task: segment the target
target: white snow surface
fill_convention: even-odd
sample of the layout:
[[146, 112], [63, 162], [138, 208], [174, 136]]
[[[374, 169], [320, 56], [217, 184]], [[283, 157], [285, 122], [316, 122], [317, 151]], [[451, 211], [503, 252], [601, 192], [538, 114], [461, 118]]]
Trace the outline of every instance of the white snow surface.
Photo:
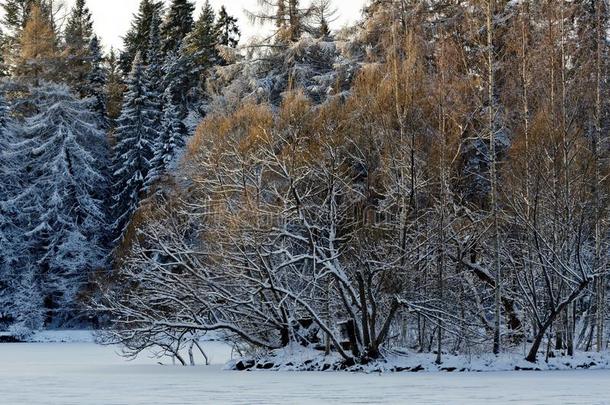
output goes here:
[[[470, 356], [464, 355], [450, 355], [444, 354], [440, 365], [436, 363], [436, 355], [432, 353], [418, 353], [410, 352], [406, 353], [392, 352], [385, 353], [383, 360], [362, 365], [358, 364], [345, 369], [350, 372], [362, 372], [366, 373], [385, 372], [492, 372], [505, 371], [545, 371], [587, 369], [610, 369], [610, 352], [605, 351], [600, 353], [592, 352], [578, 352], [573, 356], [559, 355], [549, 358], [547, 362], [543, 353], [539, 354], [537, 363], [531, 363], [525, 360], [525, 354], [511, 353], [504, 353], [497, 356], [490, 353]], [[249, 368], [256, 371], [267, 369], [274, 371], [319, 371], [340, 369], [341, 358], [337, 353], [326, 357], [322, 352], [297, 345], [253, 358], [236, 359], [228, 362], [225, 369], [235, 369], [236, 364], [241, 361], [250, 361], [255, 364]]]
[[[223, 364], [230, 359], [231, 349], [221, 342], [205, 342], [204, 347], [214, 364], [210, 366], [184, 367], [171, 365], [171, 361], [144, 356], [129, 362], [117, 355], [118, 348], [93, 344], [86, 332], [72, 333], [46, 332], [34, 339], [46, 343], [0, 344], [0, 404], [67, 405], [102, 404], [108, 405], [195, 404], [326, 404], [330, 403], [403, 404], [610, 404], [610, 370], [594, 369], [584, 370], [546, 371], [436, 373], [376, 373], [261, 371], [241, 372], [223, 370]], [[60, 340], [69, 343], [50, 343], [55, 340]]]

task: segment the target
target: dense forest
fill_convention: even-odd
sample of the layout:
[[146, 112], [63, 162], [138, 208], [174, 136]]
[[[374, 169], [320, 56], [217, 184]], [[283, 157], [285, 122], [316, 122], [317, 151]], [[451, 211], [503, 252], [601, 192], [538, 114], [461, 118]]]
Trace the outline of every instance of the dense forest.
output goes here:
[[348, 365], [381, 359], [388, 353], [415, 351], [432, 353], [440, 365], [446, 355], [472, 353], [517, 353], [529, 361], [607, 348], [609, 229], [609, 9], [603, 0], [369, 0], [357, 25], [331, 31], [336, 12], [331, 0], [261, 0], [259, 9], [249, 11], [252, 22], [274, 27], [271, 37], [242, 43], [237, 19], [207, 4], [199, 11], [187, 0], [142, 0], [120, 52], [103, 52], [84, 0], [78, 0], [63, 21], [59, 4], [50, 0], [6, 0], [4, 6], [0, 130], [0, 326], [24, 337], [34, 329], [85, 326], [102, 329], [105, 342], [121, 343], [129, 355], [153, 347], [185, 361], [179, 353], [208, 332], [233, 344], [242, 353], [259, 353], [300, 346], [338, 355]]

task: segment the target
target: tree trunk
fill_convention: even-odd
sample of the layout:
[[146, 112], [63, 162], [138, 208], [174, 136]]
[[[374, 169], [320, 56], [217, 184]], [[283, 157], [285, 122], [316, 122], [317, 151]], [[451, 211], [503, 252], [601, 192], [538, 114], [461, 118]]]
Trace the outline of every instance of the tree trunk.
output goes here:
[[488, 0], [487, 3], [486, 23], [487, 27], [487, 52], [488, 74], [488, 120], [490, 172], [492, 221], [493, 243], [494, 248], [493, 257], [493, 265], [495, 277], [495, 292], [494, 296], [495, 316], [495, 322], [493, 344], [493, 353], [498, 354], [501, 349], [501, 310], [502, 302], [500, 264], [499, 249], [500, 251], [498, 214], [497, 189], [495, 124], [494, 126], [495, 104], [494, 90], [495, 84], [494, 68], [493, 19], [494, 7], [495, 3], [494, 0]]

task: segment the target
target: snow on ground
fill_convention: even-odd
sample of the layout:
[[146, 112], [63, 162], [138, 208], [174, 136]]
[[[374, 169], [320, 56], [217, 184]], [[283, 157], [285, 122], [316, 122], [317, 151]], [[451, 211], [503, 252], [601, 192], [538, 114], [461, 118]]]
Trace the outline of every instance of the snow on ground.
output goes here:
[[60, 330], [46, 330], [35, 332], [32, 336], [28, 338], [28, 342], [39, 343], [93, 343], [95, 339], [93, 333], [88, 330], [70, 330], [66, 331]]
[[[90, 343], [52, 343], [0, 344], [0, 404], [67, 405], [102, 404], [106, 405], [197, 404], [322, 404], [330, 403], [408, 404], [610, 404], [610, 370], [589, 370], [534, 372], [446, 373], [402, 373], [284, 372], [261, 371], [247, 372], [224, 371], [222, 364], [230, 358], [230, 348], [218, 342], [205, 342], [205, 349], [211, 356], [212, 366], [184, 367], [172, 366], [171, 361], [161, 360], [167, 365], [158, 365], [159, 359], [144, 356], [129, 363], [116, 354], [118, 348], [101, 346]], [[81, 338], [62, 339], [73, 342], [81, 339]], [[47, 334], [46, 342], [54, 339]]]
[[525, 360], [525, 354], [511, 353], [504, 353], [498, 356], [491, 354], [471, 355], [454, 355], [444, 354], [440, 365], [436, 363], [436, 355], [432, 353], [417, 353], [413, 352], [401, 353], [393, 351], [386, 353], [383, 360], [370, 362], [364, 365], [358, 364], [351, 366], [346, 366], [338, 354], [327, 356], [322, 352], [311, 348], [305, 348], [299, 345], [295, 345], [255, 357], [248, 357], [232, 360], [226, 365], [226, 369], [237, 370], [256, 370], [307, 371], [346, 370], [352, 372], [484, 372], [524, 370], [543, 371], [586, 369], [610, 369], [610, 352], [597, 353], [593, 352], [578, 352], [573, 356], [567, 356], [557, 353], [557, 357], [550, 357], [546, 362], [544, 354], [539, 355], [538, 363], [531, 363]]

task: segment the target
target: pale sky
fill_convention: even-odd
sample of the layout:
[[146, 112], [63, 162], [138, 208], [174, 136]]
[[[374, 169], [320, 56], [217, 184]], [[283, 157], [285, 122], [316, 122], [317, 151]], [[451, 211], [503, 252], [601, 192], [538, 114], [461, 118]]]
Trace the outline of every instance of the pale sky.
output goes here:
[[[133, 14], [137, 11], [140, 0], [88, 0], [87, 3], [93, 15], [96, 33], [101, 36], [104, 44], [108, 48], [112, 46], [118, 49], [122, 46], [122, 38], [128, 30]], [[252, 26], [242, 10], [256, 10], [258, 0], [210, 0], [216, 11], [224, 4], [230, 14], [236, 16], [239, 20], [239, 25], [242, 31], [242, 42], [253, 36], [266, 34], [265, 29], [259, 26]], [[339, 10], [339, 19], [331, 25], [332, 29], [340, 28], [344, 25], [357, 22], [361, 14], [361, 9], [368, 0], [334, 0], [335, 7]], [[196, 0], [195, 18], [198, 17], [205, 0]], [[74, 0], [65, 0], [70, 8]], [[164, 1], [169, 4], [169, 0]]]

